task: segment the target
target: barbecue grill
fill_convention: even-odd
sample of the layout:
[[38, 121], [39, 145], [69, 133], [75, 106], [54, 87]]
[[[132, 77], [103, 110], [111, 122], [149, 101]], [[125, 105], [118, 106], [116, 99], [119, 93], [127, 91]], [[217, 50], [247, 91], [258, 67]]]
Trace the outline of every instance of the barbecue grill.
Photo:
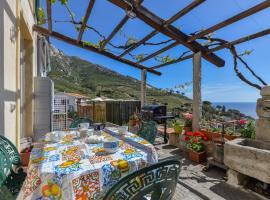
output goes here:
[[166, 130], [167, 128], [167, 121], [168, 119], [172, 119], [175, 117], [171, 116], [168, 116], [167, 113], [167, 106], [165, 105], [146, 105], [142, 107], [141, 112], [141, 117], [143, 121], [150, 121], [152, 120], [158, 123], [159, 124], [163, 124], [164, 126], [164, 142], [166, 143], [168, 142]]

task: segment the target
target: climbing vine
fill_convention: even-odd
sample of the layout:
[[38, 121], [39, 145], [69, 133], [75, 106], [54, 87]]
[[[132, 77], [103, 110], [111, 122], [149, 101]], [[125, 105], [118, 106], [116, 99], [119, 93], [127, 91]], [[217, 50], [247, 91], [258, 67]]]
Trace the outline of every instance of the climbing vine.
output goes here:
[[[254, 83], [249, 80], [240, 72], [239, 67], [239, 63], [241, 63], [261, 84], [266, 85], [268, 84], [260, 78], [243, 58], [245, 55], [249, 55], [255, 50], [246, 50], [242, 53], [238, 54], [238, 53], [234, 45], [229, 45], [228, 41], [218, 38], [213, 38], [213, 33], [212, 33], [198, 39], [203, 40], [202, 45], [207, 48], [214, 46], [223, 45], [228, 49], [232, 56], [234, 65], [233, 68], [237, 76], [244, 82], [251, 86], [256, 88], [260, 90], [261, 86], [258, 84]], [[70, 20], [55, 20], [55, 23], [70, 23], [74, 25], [76, 31], [80, 31], [81, 27], [83, 23], [83, 18], [76, 22], [75, 16], [68, 4], [68, 0], [49, 0], [53, 5], [56, 1], [60, 2], [66, 9], [70, 17]], [[122, 29], [117, 33], [121, 36], [126, 39], [125, 44], [121, 45], [116, 45], [111, 42], [107, 42], [109, 46], [115, 49], [121, 49], [126, 50], [133, 46], [137, 44], [139, 40], [137, 38], [126, 35]], [[86, 24], [85, 28], [94, 32], [100, 38], [98, 42], [94, 43], [86, 41], [82, 41], [83, 45], [87, 46], [91, 46], [96, 48], [100, 48], [106, 39], [105, 35], [104, 35], [99, 31], [95, 28]], [[164, 56], [160, 55], [155, 56], [154, 58], [157, 62], [164, 63], [172, 62], [182, 58], [187, 54], [192, 53], [190, 50], [181, 53], [178, 57], [172, 57], [169, 55]], [[38, 24], [41, 25], [45, 24], [47, 20], [46, 19], [45, 13], [43, 8], [38, 8]], [[138, 62], [144, 59], [144, 58], [150, 54], [141, 53], [136, 55], [129, 52], [128, 51], [128, 55]], [[174, 41], [172, 38], [167, 40], [155, 43], [151, 42], [145, 42], [141, 45], [147, 45], [152, 46], [165, 44]], [[199, 30], [189, 35], [192, 36], [197, 33], [203, 30]], [[106, 51], [112, 52], [113, 50], [106, 48]]]

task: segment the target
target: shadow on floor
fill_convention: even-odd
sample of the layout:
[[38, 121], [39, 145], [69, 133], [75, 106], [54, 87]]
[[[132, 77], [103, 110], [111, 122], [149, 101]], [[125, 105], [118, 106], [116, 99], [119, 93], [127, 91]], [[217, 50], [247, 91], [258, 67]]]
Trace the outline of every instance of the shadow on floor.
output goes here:
[[211, 192], [212, 191], [221, 197], [222, 197], [227, 200], [258, 200], [260, 199], [259, 196], [256, 195], [251, 192], [247, 191], [243, 191], [236, 187], [234, 187], [224, 182], [222, 182], [220, 183], [215, 185], [210, 188]]
[[187, 189], [194, 194], [200, 198], [204, 200], [210, 200], [210, 198], [209, 198], [203, 194], [192, 187], [188, 185], [180, 180], [178, 180], [178, 184], [179, 184]]

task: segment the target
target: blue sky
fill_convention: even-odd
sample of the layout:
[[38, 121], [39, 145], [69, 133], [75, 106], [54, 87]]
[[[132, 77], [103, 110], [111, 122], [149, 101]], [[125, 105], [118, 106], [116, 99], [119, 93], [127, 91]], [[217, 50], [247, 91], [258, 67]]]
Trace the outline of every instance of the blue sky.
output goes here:
[[[243, 83], [234, 73], [231, 55], [226, 50], [222, 50], [216, 53], [226, 61], [225, 67], [219, 68], [206, 61], [203, 61], [202, 76], [202, 99], [216, 102], [255, 102], [259, 95], [259, 91]], [[189, 33], [209, 27], [257, 4], [263, 0], [208, 0], [180, 19], [172, 24], [181, 28], [182, 32]], [[245, 60], [250, 64], [256, 73], [262, 77], [270, 85], [270, 35], [247, 42], [237, 46], [239, 53], [248, 50], [254, 50], [251, 55], [245, 56]], [[270, 27], [270, 7], [250, 17], [235, 23], [214, 33], [214, 37], [220, 37], [230, 41], [265, 29]], [[90, 17], [88, 24], [94, 27], [107, 37], [113, 29], [120, 21], [126, 13], [106, 0], [97, 0]], [[192, 59], [160, 69], [162, 76], [148, 74], [148, 83], [159, 88], [170, 88], [182, 83], [188, 82], [192, 80]], [[123, 74], [135, 77], [140, 79], [140, 71], [121, 63], [91, 52], [78, 48], [57, 40], [51, 39], [52, 44], [69, 55], [77, 56], [89, 61], [105, 66]], [[167, 19], [191, 2], [191, 0], [165, 0], [144, 0], [143, 5], [156, 14], [165, 19]], [[134, 37], [140, 40], [154, 29], [137, 19], [130, 19], [125, 25], [122, 30], [125, 35]], [[84, 14], [89, 0], [69, 0], [70, 6], [75, 15], [76, 20], [80, 20]], [[54, 30], [76, 38], [78, 34], [73, 25], [69, 23], [62, 23], [58, 22], [53, 24]], [[57, 2], [53, 7], [53, 20], [66, 20], [70, 19], [65, 9]], [[135, 54], [154, 52], [164, 46], [142, 46], [132, 52]], [[173, 57], [179, 55], [187, 49], [179, 44], [178, 46], [162, 54]], [[86, 30], [82, 39], [96, 43], [100, 40], [93, 31]], [[169, 38], [159, 33], [148, 42], [156, 42], [166, 40]], [[112, 41], [115, 44], [124, 44], [127, 39], [118, 34]], [[152, 59], [143, 63], [145, 66], [154, 66], [160, 63]], [[241, 65], [240, 70], [245, 74], [247, 78], [254, 79]], [[116, 49], [112, 49], [114, 53], [120, 54], [122, 52]], [[186, 94], [190, 96], [191, 92]], [[131, 59], [128, 55], [126, 58]]]

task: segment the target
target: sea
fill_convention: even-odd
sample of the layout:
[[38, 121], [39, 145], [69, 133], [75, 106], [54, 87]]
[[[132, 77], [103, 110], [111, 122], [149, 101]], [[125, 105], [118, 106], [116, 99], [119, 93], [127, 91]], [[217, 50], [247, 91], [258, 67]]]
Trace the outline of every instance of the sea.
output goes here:
[[258, 118], [258, 117], [256, 113], [256, 102], [215, 102], [211, 104], [214, 106], [220, 105], [223, 106], [223, 104], [226, 108], [227, 109], [234, 109], [238, 110], [242, 113], [248, 116], [250, 116], [256, 119]]

